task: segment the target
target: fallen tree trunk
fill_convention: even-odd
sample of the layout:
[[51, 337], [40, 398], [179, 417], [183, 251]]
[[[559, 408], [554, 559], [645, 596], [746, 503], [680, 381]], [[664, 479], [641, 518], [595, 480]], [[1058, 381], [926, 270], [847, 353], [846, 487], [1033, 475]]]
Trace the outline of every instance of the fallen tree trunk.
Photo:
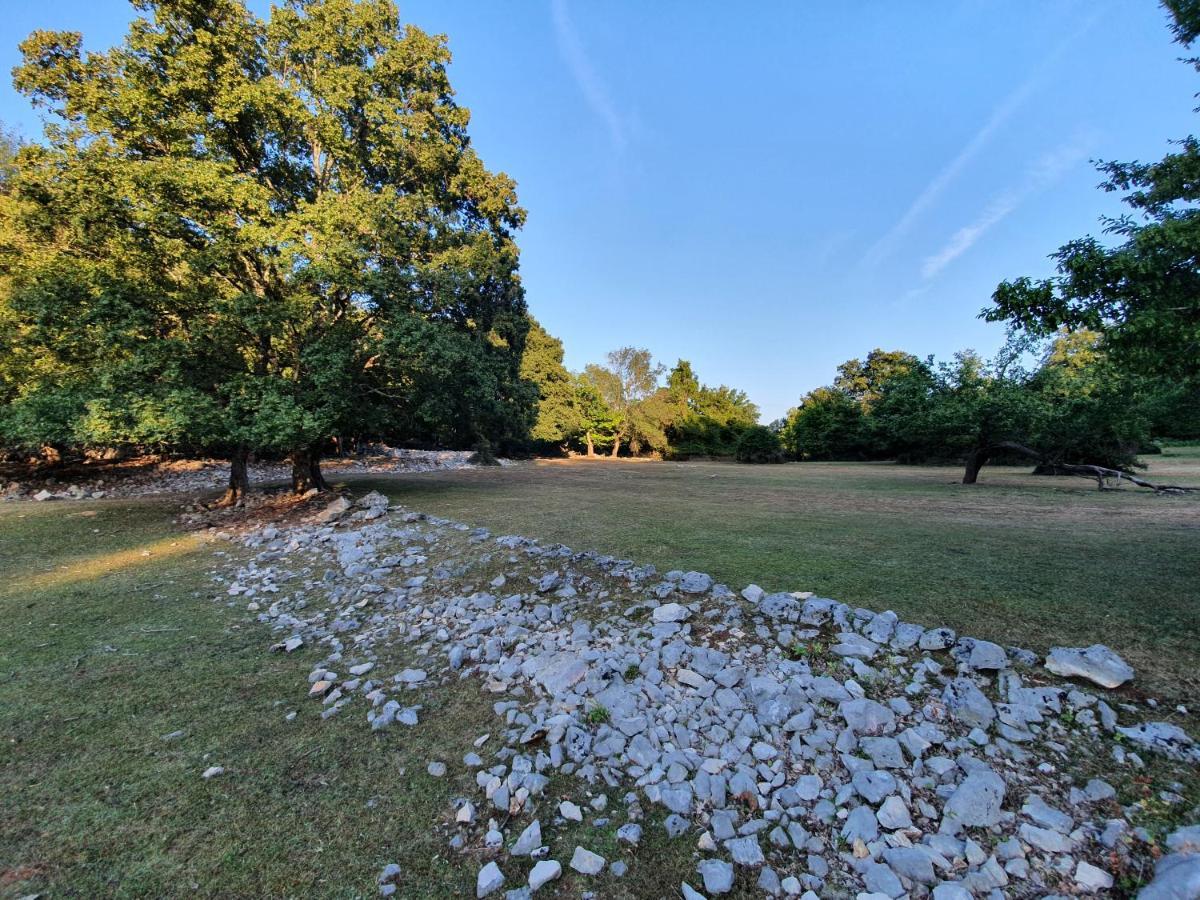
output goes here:
[[[1149, 489], [1160, 494], [1179, 494], [1193, 492], [1200, 492], [1200, 486], [1161, 485], [1141, 478], [1130, 471], [1089, 464], [1071, 464], [1047, 461], [1044, 456], [1031, 448], [1014, 442], [1002, 442], [991, 449], [996, 450], [1005, 450], [1018, 453], [1038, 461], [1038, 465], [1052, 470], [1056, 474], [1085, 477], [1096, 479], [1100, 490], [1118, 490], [1122, 481], [1127, 481], [1136, 486]], [[1109, 487], [1108, 481], [1115, 481], [1117, 485]]]

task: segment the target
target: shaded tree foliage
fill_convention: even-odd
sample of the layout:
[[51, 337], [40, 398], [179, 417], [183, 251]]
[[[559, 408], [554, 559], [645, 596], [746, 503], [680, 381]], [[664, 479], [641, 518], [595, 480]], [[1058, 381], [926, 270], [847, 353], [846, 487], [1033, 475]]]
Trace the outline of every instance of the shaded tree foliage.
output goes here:
[[585, 420], [582, 410], [584, 404], [579, 396], [576, 378], [565, 368], [562, 342], [548, 333], [540, 324], [531, 319], [520, 367], [520, 378], [537, 386], [538, 396], [536, 419], [529, 436], [540, 449], [561, 449], [585, 431]]
[[670, 416], [666, 429], [669, 455], [678, 459], [696, 456], [734, 457], [742, 435], [758, 422], [759, 412], [744, 392], [723, 385], [713, 388], [701, 383], [689, 361], [679, 360], [668, 375], [665, 398]]
[[[144, 0], [123, 44], [103, 53], [84, 53], [79, 33], [34, 32], [23, 44], [15, 85], [51, 115], [43, 144], [24, 146], [0, 204], [0, 258], [5, 356], [21, 360], [25, 375], [5, 383], [0, 430], [9, 444], [123, 444], [201, 449], [243, 460], [249, 451], [288, 454], [293, 458], [295, 488], [321, 487], [319, 460], [334, 435], [367, 433], [472, 444], [523, 440], [535, 397], [518, 376], [527, 323], [513, 233], [524, 221], [511, 179], [486, 170], [467, 137], [468, 112], [455, 102], [446, 69], [451, 58], [444, 39], [401, 24], [391, 0], [289, 0], [260, 20], [238, 0]], [[231, 482], [232, 498], [246, 486]]]
[[766, 426], [753, 425], [746, 428], [738, 439], [735, 455], [738, 462], [758, 464], [783, 462], [784, 456], [779, 435]]
[[863, 367], [855, 359], [840, 367], [836, 385], [812, 390], [789, 415], [782, 432], [785, 449], [797, 459], [894, 459], [907, 462], [963, 462], [965, 483], [974, 483], [988, 461], [1037, 459], [1048, 473], [1067, 465], [1086, 464], [1126, 470], [1136, 464], [1136, 454], [1148, 443], [1156, 416], [1163, 416], [1167, 407], [1180, 408], [1177, 397], [1163, 394], [1161, 381], [1134, 376], [1112, 363], [1098, 334], [1062, 331], [1045, 347], [1032, 370], [1020, 362], [1041, 345], [1026, 339], [1011, 340], [993, 361], [986, 361], [970, 350], [957, 354], [951, 362], [922, 361], [907, 354], [890, 355], [905, 362], [875, 380], [869, 404], [863, 402], [862, 380], [845, 376], [861, 373]]

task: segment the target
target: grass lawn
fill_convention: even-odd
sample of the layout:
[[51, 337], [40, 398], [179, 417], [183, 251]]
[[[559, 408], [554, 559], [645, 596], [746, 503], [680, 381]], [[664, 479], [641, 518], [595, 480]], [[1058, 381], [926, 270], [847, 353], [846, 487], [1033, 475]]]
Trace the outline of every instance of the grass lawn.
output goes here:
[[[500, 470], [469, 470], [369, 480], [369, 485], [414, 508], [489, 527], [652, 562], [661, 568], [702, 569], [737, 589], [752, 581], [769, 590], [807, 590], [877, 610], [893, 609], [907, 620], [931, 626], [948, 625], [970, 635], [1044, 651], [1051, 645], [1111, 644], [1139, 670], [1138, 686], [1168, 697], [1193, 700], [1200, 683], [1200, 495], [1160, 497], [1142, 491], [1100, 492], [1090, 480], [1029, 476], [1027, 468], [986, 467], [977, 486], [960, 485], [961, 468], [824, 463], [756, 467], [722, 463], [574, 462], [534, 462]], [[1171, 483], [1200, 484], [1200, 447], [1175, 447], [1150, 459], [1149, 477]]]
[[[0, 503], [0, 750], [0, 897], [46, 896], [373, 897], [379, 871], [390, 861], [403, 866], [397, 897], [454, 898], [473, 896], [480, 855], [450, 851], [455, 797], [478, 795], [471, 773], [456, 763], [478, 735], [501, 726], [478, 680], [434, 687], [412, 701], [425, 703], [419, 727], [371, 733], [361, 704], [328, 721], [319, 720], [320, 705], [306, 699], [307, 674], [326, 651], [308, 648], [287, 656], [266, 652], [276, 638], [218, 589], [211, 576], [218, 562], [237, 563], [231, 545], [182, 533], [173, 525], [178, 499], [84, 503]], [[667, 842], [654, 811], [638, 857], [653, 863], [640, 865], [616, 845], [615, 830], [626, 818], [615, 802], [611, 829], [588, 828], [587, 845], [615, 860], [623, 853], [633, 863], [626, 879], [592, 881], [608, 897], [665, 896], [694, 865], [690, 842]], [[576, 896], [586, 888], [567, 873], [543, 896]], [[549, 789], [580, 799], [579, 783], [564, 777]], [[448, 776], [436, 780], [425, 771], [433, 758], [451, 763]], [[227, 774], [205, 782], [200, 773], [215, 764]], [[289, 724], [284, 715], [295, 708], [301, 714]]]
[[[420, 727], [372, 735], [358, 706], [324, 723], [305, 696], [305, 676], [324, 651], [270, 654], [271, 634], [217, 587], [214, 570], [238, 562], [234, 547], [183, 532], [173, 523], [179, 500], [170, 499], [0, 505], [0, 797], [0, 897], [46, 896], [371, 896], [382, 865], [401, 863], [400, 897], [469, 897], [481, 859], [448, 849], [454, 798], [476, 793], [470, 774], [452, 763], [448, 777], [434, 780], [424, 769], [431, 758], [455, 763], [476, 735], [497, 725], [490, 701], [475, 681], [430, 688]], [[954, 484], [957, 470], [868, 465], [734, 466], [580, 462], [386, 479], [378, 484], [403, 503], [470, 522], [626, 555], [666, 567], [702, 568], [738, 587], [751, 579], [770, 589], [806, 589], [1039, 650], [1052, 642], [1107, 641], [1142, 669], [1138, 683], [1168, 696], [1194, 698], [1200, 652], [1197, 499], [1098, 493], [1085, 482], [1031, 478], [1015, 470], [985, 470], [985, 483], [970, 489]], [[626, 879], [579, 884], [567, 874], [547, 896], [575, 896], [590, 886], [606, 897], [668, 896], [694, 869], [692, 841], [668, 842], [654, 812]], [[1155, 459], [1154, 476], [1200, 481], [1200, 450]], [[585, 841], [612, 860], [619, 852], [612, 835], [592, 829]], [[577, 783], [552, 783], [550, 795], [580, 797]], [[224, 766], [228, 775], [204, 782], [199, 774], [210, 765]], [[625, 819], [615, 802], [612, 831]]]

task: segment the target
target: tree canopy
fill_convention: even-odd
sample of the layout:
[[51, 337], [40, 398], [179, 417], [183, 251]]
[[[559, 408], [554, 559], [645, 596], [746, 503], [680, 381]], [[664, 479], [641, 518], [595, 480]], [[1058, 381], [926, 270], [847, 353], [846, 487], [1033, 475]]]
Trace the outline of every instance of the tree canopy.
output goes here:
[[513, 233], [525, 221], [511, 178], [487, 171], [468, 138], [469, 112], [453, 100], [446, 40], [401, 23], [391, 0], [288, 0], [261, 20], [237, 0], [145, 0], [122, 46], [84, 54], [79, 33], [36, 32], [23, 42], [14, 84], [51, 115], [42, 143], [22, 147], [0, 202], [0, 270], [6, 355], [23, 363], [4, 366], [2, 434], [9, 443], [139, 444], [197, 447], [243, 459], [251, 451], [291, 454], [297, 489], [321, 484], [317, 460], [331, 436], [367, 432], [490, 444], [523, 436], [531, 421], [534, 397], [518, 370], [528, 325]]
[[[1128, 469], [1155, 433], [1191, 437], [1187, 404], [1159, 380], [1133, 376], [1111, 362], [1097, 333], [1062, 331], [1048, 343], [1014, 337], [990, 362], [972, 351], [958, 352], [951, 361], [920, 360], [907, 353], [875, 351], [867, 358], [905, 360], [876, 378], [870, 404], [863, 404], [862, 380], [846, 376], [864, 368], [856, 359], [843, 364], [833, 385], [812, 390], [790, 414], [781, 431], [785, 449], [796, 459], [819, 460], [894, 459], [909, 462], [964, 462], [964, 481], [971, 483], [988, 460], [1036, 457], [1050, 472], [1060, 466], [1083, 464]], [[1032, 355], [1035, 361], [1031, 367], [1022, 362]]]

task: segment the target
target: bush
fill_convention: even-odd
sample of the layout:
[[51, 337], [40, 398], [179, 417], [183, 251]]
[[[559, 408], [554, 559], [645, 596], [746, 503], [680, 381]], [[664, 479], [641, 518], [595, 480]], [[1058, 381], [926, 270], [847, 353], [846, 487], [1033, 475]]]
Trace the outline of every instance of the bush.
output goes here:
[[752, 426], [743, 433], [738, 441], [736, 449], [736, 460], [745, 463], [779, 463], [783, 461], [784, 456], [778, 435], [765, 426]]

